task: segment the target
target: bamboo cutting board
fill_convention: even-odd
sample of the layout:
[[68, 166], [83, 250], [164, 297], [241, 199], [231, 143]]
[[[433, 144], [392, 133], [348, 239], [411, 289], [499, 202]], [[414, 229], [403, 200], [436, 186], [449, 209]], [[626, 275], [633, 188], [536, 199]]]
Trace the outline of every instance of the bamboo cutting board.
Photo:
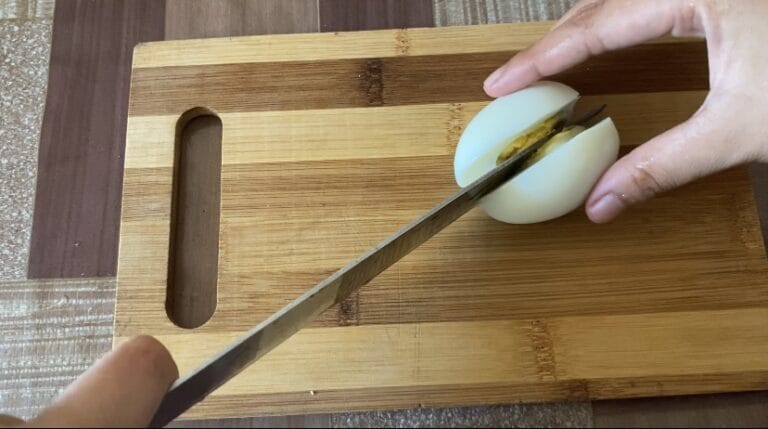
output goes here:
[[[170, 348], [182, 372], [187, 372], [289, 301], [456, 190], [452, 172], [452, 154], [464, 126], [489, 100], [480, 88], [484, 77], [514, 53], [543, 35], [551, 23], [521, 24], [233, 38], [147, 43], [135, 49], [125, 159], [115, 343], [138, 334], [154, 334]], [[578, 400], [768, 388], [768, 268], [748, 176], [740, 167], [712, 176], [641, 205], [610, 225], [591, 225], [581, 210], [544, 224], [513, 226], [496, 222], [475, 209], [245, 371], [185, 415], [189, 418], [222, 417], [529, 401]], [[692, 115], [707, 93], [706, 46], [701, 42], [665, 39], [600, 57], [554, 78], [581, 91], [580, 110], [605, 102], [619, 130], [624, 151]], [[214, 315], [199, 328], [181, 328], [172, 322], [168, 312], [191, 310]], [[178, 299], [177, 287], [203, 287]], [[209, 114], [191, 130], [190, 117]]]

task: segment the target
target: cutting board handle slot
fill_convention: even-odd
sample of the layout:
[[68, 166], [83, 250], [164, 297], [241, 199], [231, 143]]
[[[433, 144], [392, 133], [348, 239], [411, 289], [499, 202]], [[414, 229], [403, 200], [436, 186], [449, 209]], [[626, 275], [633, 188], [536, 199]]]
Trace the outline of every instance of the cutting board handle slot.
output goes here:
[[219, 117], [208, 108], [195, 108], [184, 113], [177, 122], [176, 132], [170, 239], [166, 304], [166, 311], [170, 320], [179, 327], [190, 329], [197, 328], [209, 321], [215, 312], [217, 304], [222, 149], [222, 123]]

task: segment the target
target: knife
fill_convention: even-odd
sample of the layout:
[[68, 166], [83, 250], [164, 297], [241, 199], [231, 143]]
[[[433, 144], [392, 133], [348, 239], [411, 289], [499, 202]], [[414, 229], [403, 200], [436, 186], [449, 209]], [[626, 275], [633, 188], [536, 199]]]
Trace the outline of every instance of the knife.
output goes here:
[[523, 171], [527, 160], [553, 136], [569, 125], [584, 124], [596, 116], [605, 108], [604, 104], [571, 121], [561, 120], [548, 134], [442, 202], [388, 238], [376, 245], [253, 328], [207, 362], [173, 384], [162, 400], [151, 422], [149, 427], [163, 427], [257, 360], [283, 342], [330, 307], [342, 301], [352, 293], [473, 208], [482, 198]]

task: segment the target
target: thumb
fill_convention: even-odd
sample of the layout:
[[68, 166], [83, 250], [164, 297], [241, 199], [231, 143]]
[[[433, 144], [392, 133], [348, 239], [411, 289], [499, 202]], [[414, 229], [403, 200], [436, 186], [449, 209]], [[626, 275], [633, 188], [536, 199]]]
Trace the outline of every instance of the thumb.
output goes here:
[[647, 200], [662, 192], [669, 190], [705, 176], [747, 161], [749, 155], [742, 145], [736, 144], [734, 135], [718, 124], [736, 122], [725, 122], [723, 117], [709, 111], [703, 106], [699, 112], [687, 121], [648, 141], [617, 161], [614, 165], [605, 172], [593, 189], [586, 203], [587, 216], [595, 223], [604, 223], [612, 220], [628, 207]]
[[67, 388], [57, 400], [38, 417], [29, 422], [28, 427], [146, 427], [171, 384], [178, 376], [178, 371], [172, 357], [166, 348], [154, 338], [141, 336], [124, 343], [106, 355]]

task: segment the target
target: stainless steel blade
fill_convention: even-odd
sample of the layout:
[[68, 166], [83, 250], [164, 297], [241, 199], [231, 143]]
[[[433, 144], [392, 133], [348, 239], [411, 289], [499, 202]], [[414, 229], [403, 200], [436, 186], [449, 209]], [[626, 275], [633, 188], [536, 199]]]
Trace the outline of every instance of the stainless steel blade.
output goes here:
[[330, 307], [342, 301], [354, 291], [367, 283], [389, 267], [474, 207], [480, 199], [521, 172], [525, 162], [550, 138], [568, 124], [583, 123], [595, 116], [602, 110], [603, 106], [589, 112], [577, 120], [559, 123], [550, 133], [444, 201], [393, 235], [378, 244], [353, 261], [330, 276], [259, 324], [203, 365], [174, 384], [163, 399], [151, 423], [152, 427], [163, 427], [240, 372], [250, 364], [270, 351]]

